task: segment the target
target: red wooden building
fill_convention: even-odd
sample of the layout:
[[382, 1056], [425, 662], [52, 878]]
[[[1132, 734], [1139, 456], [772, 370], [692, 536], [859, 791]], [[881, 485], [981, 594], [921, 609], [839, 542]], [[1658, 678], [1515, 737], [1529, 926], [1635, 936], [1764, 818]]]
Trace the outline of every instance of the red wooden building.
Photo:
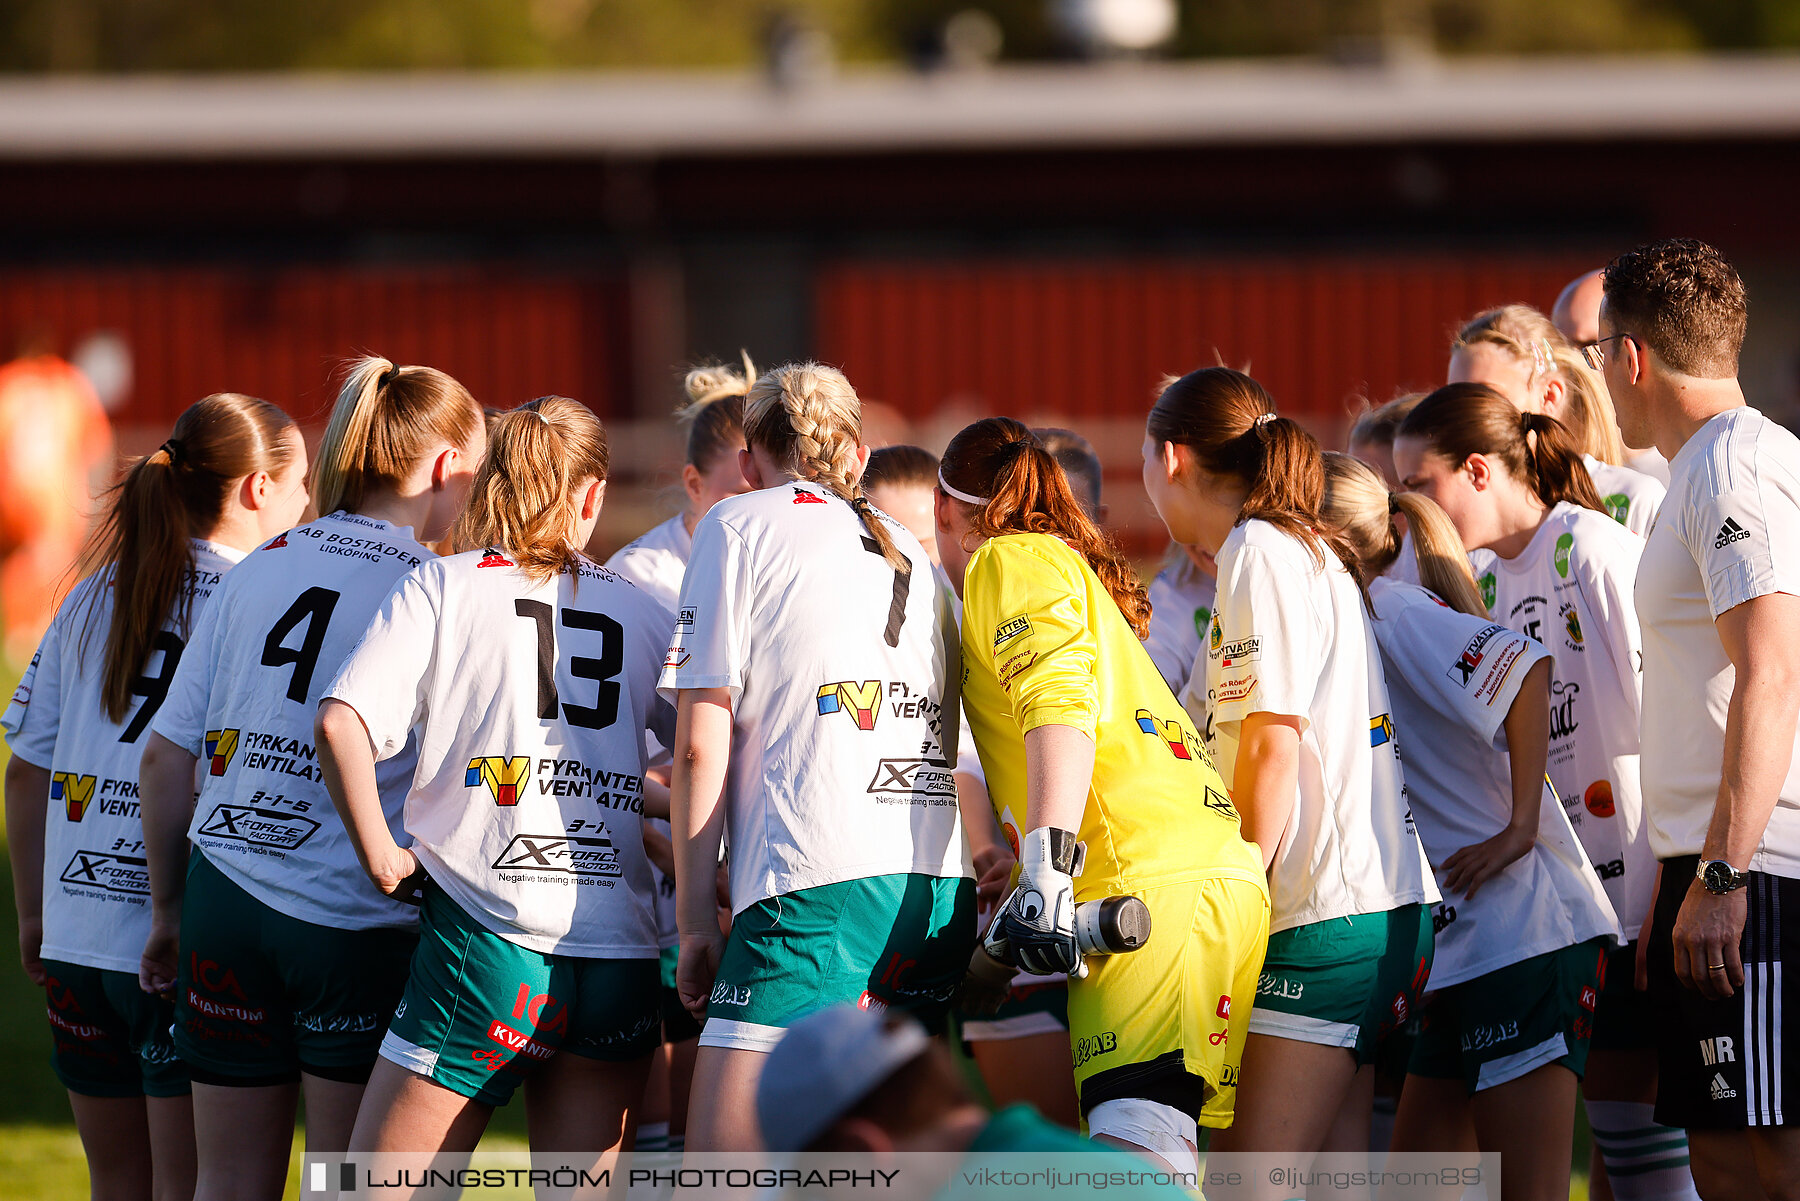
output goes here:
[[[1000, 410], [1092, 431], [1117, 473], [1113, 513], [1141, 547], [1156, 541], [1131, 480], [1141, 417], [1159, 377], [1217, 359], [1252, 368], [1282, 404], [1336, 439], [1350, 403], [1440, 381], [1449, 328], [1478, 308], [1518, 299], [1547, 306], [1567, 278], [1646, 238], [1687, 233], [1715, 241], [1741, 265], [1753, 295], [1745, 380], [1763, 407], [1790, 418], [1800, 397], [1800, 226], [1800, 59], [1456, 61], [1390, 68], [1291, 63], [1028, 68], [930, 76], [866, 73], [781, 92], [755, 76], [534, 76], [37, 81], [0, 84], [0, 341], [44, 333], [66, 347], [98, 329], [122, 334], [135, 370], [118, 422], [155, 433], [197, 396], [223, 388], [262, 394], [310, 420], [330, 402], [333, 364], [364, 349], [445, 368], [494, 405], [556, 391], [583, 398], [617, 428], [624, 485], [656, 483], [672, 444], [662, 423], [682, 363], [748, 349], [764, 364], [805, 354], [842, 364], [862, 391], [906, 418], [881, 427], [930, 443], [967, 415]], [[648, 521], [646, 493], [623, 488], [609, 540]]]

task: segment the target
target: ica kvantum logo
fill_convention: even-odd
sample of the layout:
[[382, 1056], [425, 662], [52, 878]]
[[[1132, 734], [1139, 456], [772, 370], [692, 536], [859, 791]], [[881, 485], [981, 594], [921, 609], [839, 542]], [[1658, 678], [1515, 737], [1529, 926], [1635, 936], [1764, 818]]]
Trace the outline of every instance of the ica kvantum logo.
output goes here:
[[882, 695], [882, 683], [878, 679], [859, 682], [838, 682], [821, 686], [816, 693], [818, 713], [822, 716], [847, 711], [852, 715], [859, 730], [870, 731], [875, 727]]
[[236, 729], [222, 729], [206, 732], [204, 745], [206, 755], [209, 760], [209, 774], [214, 777], [220, 777], [226, 773], [238, 747], [240, 731]]
[[81, 775], [71, 772], [56, 772], [52, 774], [51, 800], [65, 802], [68, 821], [81, 822], [94, 794], [96, 779], [95, 775]]
[[497, 805], [510, 807], [518, 803], [520, 790], [530, 775], [530, 758], [525, 756], [508, 758], [497, 756], [479, 756], [470, 759], [465, 776], [465, 788], [472, 788], [485, 785], [493, 796]]

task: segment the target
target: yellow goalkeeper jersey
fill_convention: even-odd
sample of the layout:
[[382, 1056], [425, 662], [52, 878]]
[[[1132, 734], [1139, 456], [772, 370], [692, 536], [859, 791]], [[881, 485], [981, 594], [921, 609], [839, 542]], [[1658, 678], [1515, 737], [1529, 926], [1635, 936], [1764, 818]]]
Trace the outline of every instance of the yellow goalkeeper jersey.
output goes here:
[[1024, 734], [1040, 726], [1060, 723], [1092, 735], [1096, 745], [1093, 779], [1078, 835], [1088, 845], [1085, 872], [1074, 882], [1077, 900], [1131, 893], [1136, 886], [1224, 876], [1265, 884], [1260, 854], [1242, 838], [1238, 815], [1200, 737], [1104, 586], [1079, 554], [1055, 536], [1026, 533], [994, 537], [973, 554], [965, 571], [961, 638], [964, 664], [963, 702], [997, 815], [1016, 856], [1027, 817]]

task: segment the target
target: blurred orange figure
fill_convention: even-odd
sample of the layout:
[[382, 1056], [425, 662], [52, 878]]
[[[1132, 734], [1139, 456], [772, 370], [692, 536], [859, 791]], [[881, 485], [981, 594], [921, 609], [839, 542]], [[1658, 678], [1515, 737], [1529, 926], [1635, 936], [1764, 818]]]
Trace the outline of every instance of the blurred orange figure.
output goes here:
[[0, 625], [7, 662], [21, 668], [35, 649], [54, 612], [59, 583], [74, 562], [89, 526], [99, 474], [111, 463], [113, 447], [111, 425], [87, 377], [53, 353], [26, 354], [0, 368]]

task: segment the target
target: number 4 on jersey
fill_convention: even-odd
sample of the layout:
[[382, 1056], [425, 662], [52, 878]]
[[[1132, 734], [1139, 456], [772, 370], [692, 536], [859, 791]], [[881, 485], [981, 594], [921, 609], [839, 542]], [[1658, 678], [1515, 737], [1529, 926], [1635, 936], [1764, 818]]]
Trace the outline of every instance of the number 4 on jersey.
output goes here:
[[[286, 693], [288, 699], [300, 703], [306, 702], [330, 618], [341, 595], [338, 591], [314, 586], [304, 591], [277, 622], [266, 638], [260, 663], [264, 666], [277, 668], [290, 664], [295, 666]], [[286, 640], [304, 622], [305, 629], [299, 648], [287, 647]]]

